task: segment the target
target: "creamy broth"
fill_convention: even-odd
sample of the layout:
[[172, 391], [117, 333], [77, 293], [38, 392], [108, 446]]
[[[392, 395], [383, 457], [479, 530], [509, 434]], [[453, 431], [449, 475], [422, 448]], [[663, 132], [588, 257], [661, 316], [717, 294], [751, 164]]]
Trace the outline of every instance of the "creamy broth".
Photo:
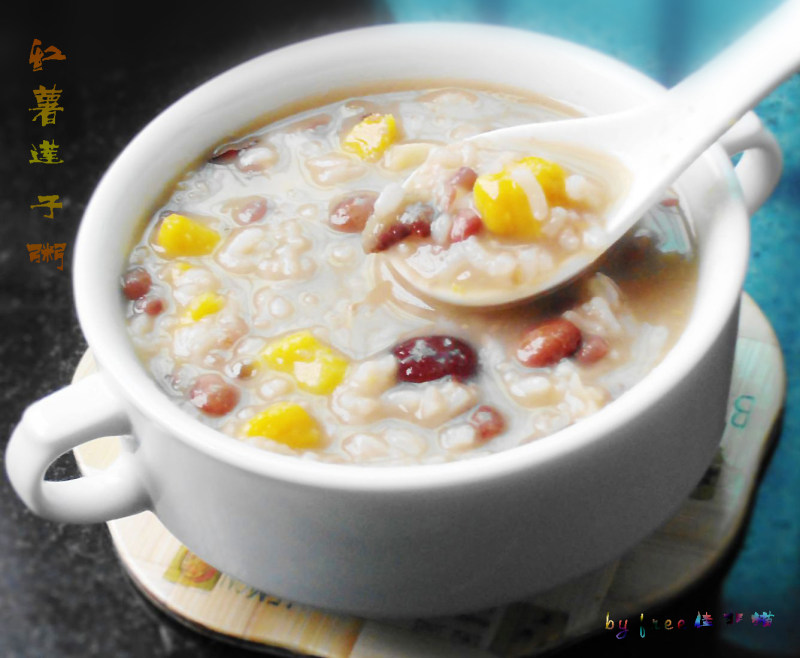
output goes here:
[[[468, 265], [499, 273], [503, 265], [492, 243], [506, 243], [481, 225], [467, 236], [452, 240], [454, 217], [475, 210], [471, 186], [455, 191], [449, 210], [436, 199], [465, 167], [480, 176], [508, 161], [509, 155], [453, 154], [451, 143], [496, 127], [563, 117], [557, 106], [501, 92], [448, 88], [388, 92], [333, 102], [271, 123], [215, 150], [210, 160], [186, 173], [150, 217], [123, 278], [130, 335], [141, 360], [176, 403], [212, 427], [261, 448], [317, 460], [378, 465], [437, 462], [495, 452], [549, 435], [587, 416], [625, 392], [658, 364], [684, 327], [694, 296], [696, 272], [691, 236], [676, 198], [665, 199], [591, 272], [567, 288], [534, 303], [493, 311], [458, 309], [428, 301], [397, 279], [391, 263], [437, 248], [465, 252]], [[548, 209], [549, 228], [516, 249], [544, 251], [546, 241], [567, 254], [582, 249], [606, 202], [602, 186], [574, 179], [563, 213]], [[391, 209], [385, 197], [416, 169], [454, 156], [435, 172], [428, 187], [406, 195]], [[369, 233], [382, 212], [391, 222], [410, 212], [412, 230], [377, 251]], [[580, 189], [590, 189], [597, 200], [584, 205]], [[353, 148], [353, 134], [367, 135]], [[445, 267], [437, 275], [452, 276]]]

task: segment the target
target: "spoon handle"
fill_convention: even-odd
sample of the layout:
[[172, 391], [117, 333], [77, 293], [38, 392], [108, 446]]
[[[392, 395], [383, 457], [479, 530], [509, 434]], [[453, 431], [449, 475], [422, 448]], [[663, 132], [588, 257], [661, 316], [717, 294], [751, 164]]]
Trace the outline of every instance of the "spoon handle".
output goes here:
[[612, 239], [618, 238], [642, 211], [657, 201], [663, 190], [704, 151], [728, 130], [743, 115], [800, 66], [800, 0], [787, 0], [747, 33], [703, 67], [671, 89], [661, 98], [650, 104], [628, 110], [626, 119], [617, 125], [629, 125], [629, 130], [618, 131], [613, 138], [619, 154], [630, 170], [635, 172], [634, 184], [622, 205], [609, 219], [607, 229]]
[[726, 131], [747, 111], [753, 107], [784, 80], [800, 68], [800, 0], [787, 0], [752, 29], [703, 67], [671, 89], [654, 110], [660, 114], [662, 119], [659, 123], [664, 131], [657, 139], [676, 159], [687, 162], [697, 156]]

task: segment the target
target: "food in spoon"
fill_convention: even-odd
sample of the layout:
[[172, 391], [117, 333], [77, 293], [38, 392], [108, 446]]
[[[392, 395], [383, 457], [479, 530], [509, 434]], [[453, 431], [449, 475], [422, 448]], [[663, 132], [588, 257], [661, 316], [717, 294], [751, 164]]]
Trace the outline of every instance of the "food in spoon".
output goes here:
[[426, 159], [402, 185], [388, 185], [373, 203], [373, 212], [362, 233], [364, 251], [383, 254], [401, 276], [422, 293], [441, 301], [470, 306], [489, 306], [512, 299], [523, 299], [562, 268], [592, 262], [608, 244], [603, 220], [608, 209], [619, 196], [627, 181], [626, 171], [612, 159], [576, 152], [574, 148], [558, 155], [571, 163], [558, 162], [550, 156], [524, 154], [524, 149], [544, 150], [540, 145], [520, 143], [520, 151], [487, 149], [467, 141], [431, 149]]
[[499, 127], [570, 115], [554, 101], [501, 91], [449, 88], [373, 93], [301, 111], [214, 146], [205, 162], [187, 171], [148, 215], [120, 283], [130, 337], [145, 367], [177, 405], [211, 427], [259, 448], [307, 459], [346, 464], [397, 465], [441, 462], [485, 455], [546, 437], [588, 416], [623, 394], [656, 366], [680, 334], [692, 304], [696, 274], [691, 237], [680, 204], [672, 198], [657, 208], [593, 271], [555, 294], [508, 309], [461, 308], [429, 301], [395, 275], [398, 262], [452, 286], [515, 285], [561, 258], [590, 251], [616, 176], [615, 170], [582, 169], [580, 159], [556, 159], [546, 152], [489, 151], [464, 142], [466, 137]]

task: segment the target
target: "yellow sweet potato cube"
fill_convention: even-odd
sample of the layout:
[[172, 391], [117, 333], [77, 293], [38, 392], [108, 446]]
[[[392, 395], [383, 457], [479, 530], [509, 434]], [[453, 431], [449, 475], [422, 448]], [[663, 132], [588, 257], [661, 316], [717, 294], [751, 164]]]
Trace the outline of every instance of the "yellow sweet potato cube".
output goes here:
[[488, 230], [498, 235], [523, 239], [537, 238], [541, 232], [541, 223], [534, 215], [531, 208], [531, 201], [522, 185], [515, 178], [515, 170], [523, 168], [529, 171], [540, 185], [549, 206], [564, 204], [566, 199], [564, 171], [558, 164], [538, 157], [527, 157], [509, 164], [500, 172], [478, 176], [474, 186], [474, 198], [475, 206]]
[[311, 449], [320, 447], [323, 443], [323, 434], [316, 420], [300, 405], [292, 402], [279, 402], [271, 405], [250, 419], [245, 428], [245, 434], [249, 437], [264, 437], [283, 444], [295, 449]]
[[540, 234], [541, 228], [540, 224], [533, 216], [528, 198], [521, 186], [504, 172], [479, 176], [476, 181], [473, 192], [476, 209], [487, 229], [497, 235], [520, 238], [535, 238]]
[[261, 353], [261, 362], [268, 367], [291, 375], [301, 389], [314, 394], [326, 395], [331, 393], [343, 380], [348, 364], [348, 360], [320, 341], [309, 331], [301, 331], [280, 338], [267, 345]]
[[187, 256], [199, 256], [211, 253], [219, 241], [221, 236], [214, 230], [198, 222], [180, 214], [172, 213], [162, 220], [155, 242], [163, 250], [161, 255], [167, 258]]
[[567, 200], [565, 188], [565, 183], [566, 175], [562, 167], [557, 163], [538, 157], [532, 156], [521, 159], [518, 164], [523, 165], [533, 173], [543, 190], [550, 206], [563, 205]]
[[342, 146], [344, 150], [352, 153], [365, 160], [377, 160], [389, 146], [397, 140], [398, 134], [396, 120], [392, 114], [370, 114], [353, 127], [343, 139]]
[[225, 298], [221, 295], [211, 292], [207, 292], [199, 295], [191, 300], [186, 310], [186, 319], [195, 322], [222, 309], [225, 304]]

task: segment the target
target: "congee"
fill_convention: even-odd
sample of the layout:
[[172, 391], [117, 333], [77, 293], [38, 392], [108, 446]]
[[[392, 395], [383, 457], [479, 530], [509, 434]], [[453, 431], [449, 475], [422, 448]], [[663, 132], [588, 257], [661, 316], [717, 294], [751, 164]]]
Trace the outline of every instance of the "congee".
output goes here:
[[613, 196], [608, 177], [540, 152], [483, 151], [463, 139], [494, 128], [575, 115], [554, 102], [499, 90], [446, 87], [359, 95], [294, 113], [218, 145], [204, 162], [185, 173], [148, 217], [121, 281], [131, 339], [144, 365], [175, 403], [213, 428], [260, 448], [329, 463], [387, 465], [443, 462], [501, 451], [547, 436], [586, 417], [623, 394], [658, 364], [685, 326], [695, 292], [696, 268], [691, 232], [676, 195], [670, 193], [586, 275], [554, 293], [528, 303], [502, 309], [458, 308], [429, 300], [396, 275], [399, 264], [424, 282], [458, 291], [521, 285], [574, 255], [594, 250], [602, 240], [603, 213]]

